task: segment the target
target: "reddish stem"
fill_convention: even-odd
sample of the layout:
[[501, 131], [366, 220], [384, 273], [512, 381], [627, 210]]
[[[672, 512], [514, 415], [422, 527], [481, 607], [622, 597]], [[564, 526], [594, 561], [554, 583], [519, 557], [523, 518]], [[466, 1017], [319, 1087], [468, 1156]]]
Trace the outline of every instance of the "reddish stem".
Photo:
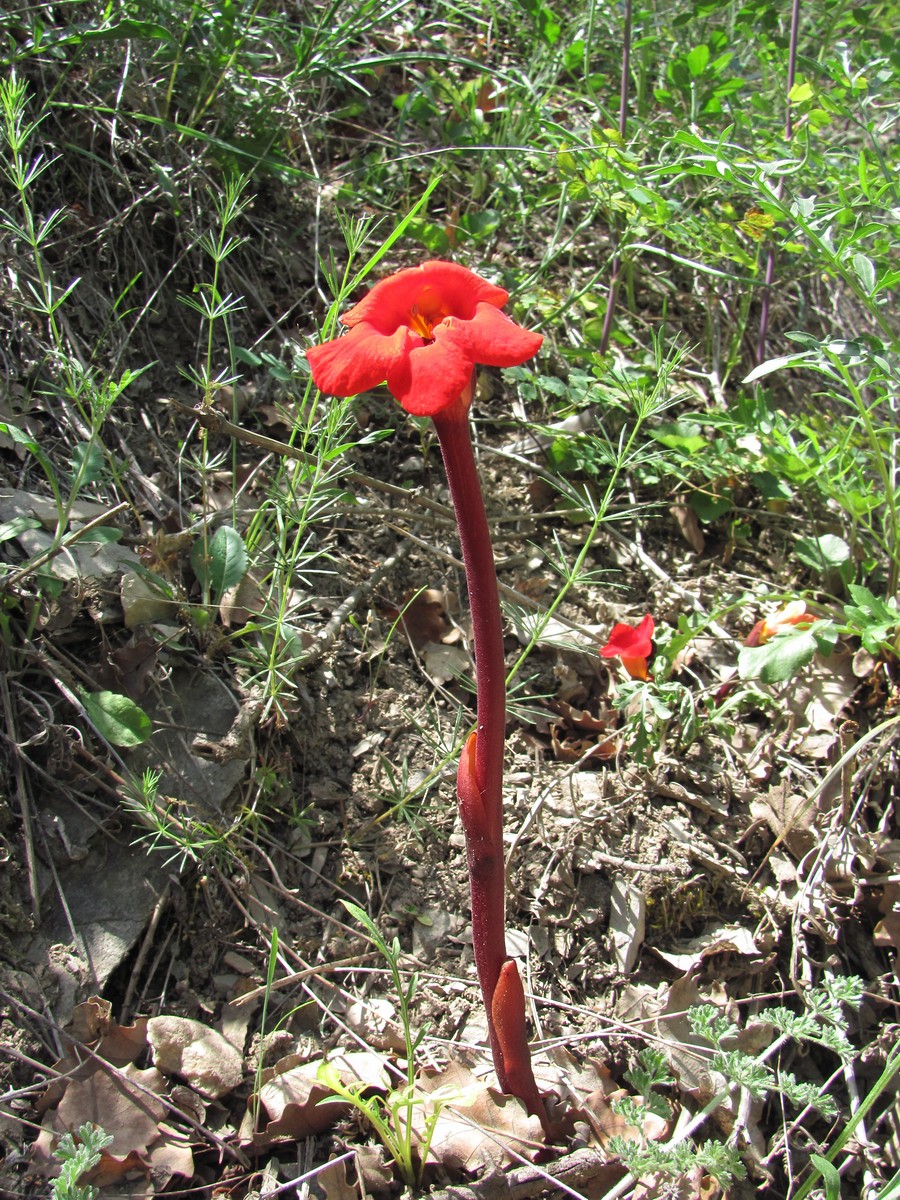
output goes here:
[[[492, 1006], [497, 986], [508, 960], [505, 944], [505, 875], [502, 827], [502, 793], [506, 708], [505, 668], [500, 604], [490, 533], [468, 425], [471, 387], [454, 407], [433, 417], [456, 515], [467, 582], [473, 632], [477, 695], [476, 731], [469, 739], [460, 758], [457, 786], [460, 814], [465, 834], [471, 894], [474, 957], [486, 1009], [493, 1060], [501, 1089], [522, 1099], [529, 1111], [546, 1121], [532, 1073], [525, 1028], [525, 1002], [521, 984], [503, 987], [497, 1009]], [[512, 1050], [512, 1060], [507, 1065], [506, 1056]]]

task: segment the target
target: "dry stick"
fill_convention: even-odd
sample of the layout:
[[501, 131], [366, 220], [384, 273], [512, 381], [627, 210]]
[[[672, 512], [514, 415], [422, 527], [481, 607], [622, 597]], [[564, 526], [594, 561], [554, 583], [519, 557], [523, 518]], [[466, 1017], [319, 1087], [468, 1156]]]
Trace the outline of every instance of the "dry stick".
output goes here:
[[579, 1189], [613, 1167], [598, 1150], [583, 1148], [542, 1166], [523, 1166], [505, 1174], [491, 1173], [470, 1185], [454, 1186], [430, 1192], [428, 1200], [527, 1200], [531, 1197], [564, 1194], [577, 1195]]
[[[614, 251], [606, 309], [599, 350], [599, 354], [605, 354], [608, 349], [619, 285], [622, 264], [619, 249], [618, 217], [616, 217], [611, 232]], [[627, 129], [628, 87], [629, 83], [631, 31], [632, 25], [632, 7], [631, 0], [625, 0], [622, 61], [620, 88], [619, 132], [620, 137], [624, 143]]]
[[[793, 128], [790, 94], [794, 84], [799, 26], [800, 0], [793, 0], [792, 7], [787, 86], [787, 99], [785, 123], [785, 138], [788, 143], [792, 140]], [[760, 325], [756, 356], [758, 365], [763, 362], [765, 355], [771, 290], [774, 278], [775, 254], [774, 245], [770, 242], [767, 254], [766, 271], [761, 304]], [[780, 176], [775, 195], [780, 200], [783, 193], [784, 177]]]
[[130, 971], [128, 985], [121, 1007], [119, 1024], [124, 1025], [128, 1022], [138, 981], [148, 956], [164, 911], [169, 901], [172, 882], [168, 879], [153, 909], [138, 954]]
[[18, 745], [18, 738], [9, 690], [7, 673], [3, 672], [0, 676], [0, 686], [6, 720], [6, 724], [15, 753], [16, 792], [19, 804], [25, 848], [26, 865], [30, 898], [32, 902], [35, 927], [40, 925], [41, 915], [39, 886], [31, 820], [30, 798], [27, 793], [21, 755]]
[[[171, 397], [165, 397], [164, 401], [183, 413], [190, 416], [209, 432], [221, 434], [289, 459], [315, 465], [316, 457], [286, 443], [248, 430], [229, 421], [216, 411], [208, 408], [189, 406]], [[421, 494], [411, 494], [408, 489], [353, 471], [343, 477], [350, 482], [406, 500], [414, 499], [415, 503], [449, 521], [453, 521], [453, 513], [448, 507]]]

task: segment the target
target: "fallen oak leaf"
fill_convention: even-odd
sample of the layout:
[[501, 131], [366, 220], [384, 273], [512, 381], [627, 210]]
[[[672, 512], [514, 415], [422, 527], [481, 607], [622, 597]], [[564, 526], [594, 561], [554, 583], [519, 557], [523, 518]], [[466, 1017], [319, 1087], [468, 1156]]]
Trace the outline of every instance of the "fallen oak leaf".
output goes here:
[[[38, 1169], [48, 1174], [58, 1174], [59, 1163], [54, 1154], [55, 1146], [62, 1135], [88, 1121], [100, 1126], [114, 1139], [104, 1151], [94, 1173], [103, 1185], [120, 1181], [128, 1171], [139, 1168], [149, 1173], [153, 1149], [174, 1141], [182, 1142], [181, 1136], [163, 1124], [167, 1109], [160, 1098], [166, 1091], [166, 1080], [155, 1068], [139, 1069], [130, 1064], [121, 1070], [96, 1068], [87, 1078], [71, 1080], [57, 1108], [46, 1115], [43, 1130], [34, 1144], [33, 1161]], [[188, 1146], [182, 1145], [173, 1157], [168, 1150], [161, 1150], [160, 1162], [168, 1162], [172, 1173], [193, 1174], [193, 1160]]]
[[465, 1170], [471, 1173], [498, 1168], [506, 1162], [536, 1157], [546, 1147], [540, 1120], [527, 1114], [522, 1101], [487, 1087], [464, 1063], [452, 1062], [439, 1074], [421, 1073], [418, 1083], [424, 1095], [424, 1103], [416, 1108], [413, 1119], [421, 1143], [425, 1119], [436, 1116], [427, 1162], [441, 1164], [450, 1170]]
[[[322, 1074], [322, 1067], [327, 1063], [346, 1087], [362, 1084], [386, 1092], [391, 1083], [382, 1058], [371, 1052], [361, 1051], [335, 1054], [328, 1059], [303, 1060], [297, 1055], [287, 1056], [270, 1068], [262, 1072], [259, 1090], [250, 1101], [248, 1116], [241, 1128], [241, 1142], [262, 1149], [278, 1141], [295, 1140], [321, 1134], [351, 1111], [351, 1103], [338, 1100]], [[254, 1130], [251, 1117], [258, 1103], [269, 1119], [264, 1129]]]

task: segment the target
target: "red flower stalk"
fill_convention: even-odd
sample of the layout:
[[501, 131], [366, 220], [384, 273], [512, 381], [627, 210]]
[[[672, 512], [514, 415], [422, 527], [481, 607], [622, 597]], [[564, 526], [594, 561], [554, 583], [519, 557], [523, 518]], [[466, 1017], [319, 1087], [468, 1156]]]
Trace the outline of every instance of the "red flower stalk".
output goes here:
[[475, 365], [512, 366], [532, 358], [541, 344], [542, 336], [523, 329], [500, 311], [509, 293], [456, 264], [434, 261], [396, 273], [380, 282], [341, 319], [350, 334], [306, 351], [315, 384], [324, 392], [345, 397], [384, 383], [408, 413], [433, 417], [455, 509], [469, 595], [473, 631], [477, 692], [477, 725], [463, 749], [456, 780], [459, 809], [465, 836], [470, 883], [474, 956], [486, 1010], [493, 1060], [501, 1089], [518, 1097], [549, 1128], [534, 1078], [527, 1042], [524, 992], [514, 960], [507, 956], [505, 942], [505, 877], [502, 826], [502, 789], [506, 710], [505, 671], [500, 604], [490, 534], [469, 431], [468, 412], [471, 403]]
[[629, 676], [634, 679], [646, 680], [650, 678], [646, 661], [652, 652], [652, 641], [655, 625], [652, 615], [647, 614], [637, 626], [633, 627], [620, 622], [614, 626], [607, 642], [600, 650], [600, 655], [609, 658], [618, 657]]

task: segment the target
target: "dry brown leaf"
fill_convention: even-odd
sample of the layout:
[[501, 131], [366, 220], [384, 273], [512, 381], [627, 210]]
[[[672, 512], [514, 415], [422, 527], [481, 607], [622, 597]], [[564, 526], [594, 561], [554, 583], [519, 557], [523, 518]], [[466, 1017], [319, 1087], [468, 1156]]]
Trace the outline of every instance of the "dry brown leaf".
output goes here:
[[326, 1200], [359, 1200], [359, 1190], [355, 1183], [351, 1183], [347, 1175], [348, 1161], [342, 1160], [327, 1163], [317, 1170], [315, 1177], [316, 1186], [324, 1193]]
[[194, 1174], [193, 1154], [185, 1134], [167, 1124], [159, 1124], [160, 1139], [149, 1148], [148, 1159], [151, 1177], [154, 1182], [156, 1191], [162, 1192], [174, 1175], [189, 1178]]
[[624, 973], [630, 972], [637, 960], [645, 935], [646, 895], [643, 887], [631, 883], [621, 875], [613, 882], [609, 928], [611, 945], [618, 969]]
[[698, 555], [702, 555], [705, 549], [705, 537], [703, 533], [696, 512], [686, 503], [677, 502], [673, 504], [670, 510], [674, 518], [681, 534], [684, 539]]
[[711, 1052], [708, 1042], [694, 1034], [687, 1016], [688, 1008], [704, 1003], [704, 998], [690, 976], [685, 976], [671, 985], [663, 1003], [656, 1014], [655, 1026], [657, 1035], [661, 1038], [670, 1066], [682, 1089], [704, 1105], [714, 1095], [708, 1064]]
[[849, 652], [839, 650], [825, 658], [817, 654], [805, 670], [793, 681], [784, 698], [788, 708], [797, 718], [796, 728], [800, 735], [798, 749], [817, 758], [827, 757], [836, 736], [834, 726], [844, 707], [851, 699], [858, 684], [853, 668], [853, 660]]
[[144, 691], [147, 676], [155, 667], [160, 648], [158, 641], [147, 638], [140, 638], [132, 644], [124, 646], [107, 653], [106, 659], [98, 673], [98, 681], [111, 690], [124, 693], [135, 702], [139, 701]]
[[439, 685], [445, 684], [457, 677], [471, 675], [471, 665], [468, 653], [459, 645], [449, 645], [430, 641], [421, 647], [420, 653], [429, 676]]
[[[736, 925], [725, 925], [711, 924], [706, 927], [701, 935], [679, 942], [676, 949], [668, 951], [653, 948], [656, 954], [685, 976], [692, 974], [709, 958], [726, 955], [740, 959], [734, 972], [743, 976], [752, 966], [752, 960], [759, 960], [761, 956], [752, 934], [748, 928]], [[723, 962], [718, 962], [715, 974], [720, 979], [727, 973]]]
[[111, 1018], [111, 1003], [98, 997], [92, 997], [73, 1009], [71, 1021], [66, 1028], [71, 1043], [66, 1055], [52, 1066], [54, 1073], [67, 1078], [53, 1080], [44, 1095], [35, 1105], [39, 1114], [59, 1104], [69, 1080], [88, 1077], [97, 1069], [97, 1057], [119, 1068], [135, 1062], [147, 1047], [147, 1018], [138, 1019], [132, 1026], [121, 1026]]
[[[354, 1146], [356, 1168], [366, 1195], [377, 1195], [393, 1190], [395, 1175], [393, 1167], [387, 1160], [381, 1145], [364, 1145]], [[359, 1195], [357, 1190], [353, 1198]]]
[[86, 1078], [71, 1080], [57, 1109], [45, 1117], [44, 1127], [35, 1144], [33, 1154], [36, 1168], [51, 1174], [58, 1173], [59, 1165], [53, 1154], [60, 1135], [87, 1122], [94, 1122], [114, 1138], [90, 1176], [89, 1181], [100, 1188], [121, 1181], [128, 1172], [139, 1169], [153, 1182], [153, 1190], [162, 1190], [174, 1175], [189, 1177], [193, 1174], [193, 1157], [189, 1144], [180, 1132], [163, 1123], [167, 1108], [155, 1097], [165, 1093], [165, 1078], [154, 1068], [143, 1070], [130, 1065], [120, 1070], [98, 1068]]
[[154, 1065], [162, 1071], [182, 1076], [195, 1088], [214, 1098], [220, 1098], [236, 1088], [243, 1078], [243, 1064], [241, 1055], [223, 1035], [196, 1020], [174, 1016], [162, 1016], [149, 1019], [147, 1023], [147, 1039], [152, 1048]]
[[236, 585], [223, 592], [219, 605], [219, 612], [223, 625], [227, 628], [244, 625], [254, 617], [264, 611], [266, 604], [260, 577], [252, 572], [247, 572]]
[[399, 620], [413, 648], [419, 651], [429, 642], [441, 643], [455, 631], [447, 612], [449, 598], [443, 590], [432, 588], [406, 594], [399, 606], [387, 609], [385, 614], [390, 621]]
[[786, 776], [782, 781], [769, 787], [767, 791], [751, 801], [751, 814], [755, 820], [764, 821], [778, 840], [783, 842], [792, 855], [799, 860], [815, 845], [816, 838], [811, 828], [816, 807], [807, 801], [806, 797], [793, 791], [790, 778]]
[[440, 1163], [452, 1170], [465, 1170], [472, 1173], [498, 1168], [513, 1158], [508, 1152], [511, 1148], [521, 1157], [533, 1160], [545, 1145], [539, 1118], [529, 1116], [520, 1100], [489, 1089], [466, 1065], [452, 1061], [444, 1071], [434, 1075], [423, 1074], [419, 1080], [420, 1087], [430, 1098], [415, 1119], [420, 1120], [435, 1110], [437, 1101], [444, 1101], [438, 1115], [428, 1157], [429, 1162]]

